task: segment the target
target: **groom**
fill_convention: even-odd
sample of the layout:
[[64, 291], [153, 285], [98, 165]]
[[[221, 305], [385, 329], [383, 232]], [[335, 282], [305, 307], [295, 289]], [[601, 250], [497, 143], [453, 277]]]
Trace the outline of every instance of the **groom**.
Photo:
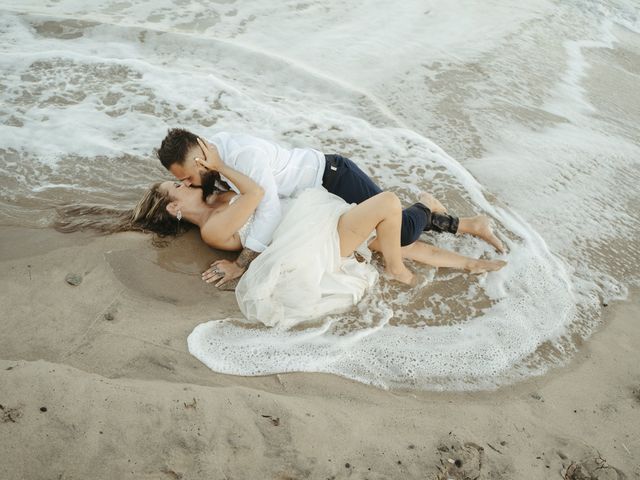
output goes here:
[[[220, 286], [241, 276], [253, 259], [269, 245], [272, 235], [282, 218], [280, 198], [294, 197], [307, 188], [321, 187], [351, 203], [360, 203], [382, 191], [357, 165], [347, 158], [337, 155], [326, 155], [317, 150], [309, 148], [285, 148], [273, 142], [249, 135], [221, 132], [209, 137], [208, 142], [211, 154], [219, 156], [222, 162], [250, 177], [264, 189], [264, 196], [256, 211], [243, 249], [235, 261], [221, 260], [214, 262], [202, 276], [207, 283], [218, 282], [215, 286]], [[158, 159], [178, 180], [188, 186], [202, 188], [204, 198], [226, 187], [238, 192], [237, 188], [216, 172], [205, 170], [197, 160], [205, 160], [205, 155], [198, 143], [196, 135], [186, 130], [177, 128], [169, 130], [157, 152]], [[423, 203], [430, 203], [428, 194], [421, 202], [416, 203], [402, 211], [401, 246], [409, 245], [417, 240], [423, 231], [457, 233], [459, 219], [444, 213], [435, 213]]]

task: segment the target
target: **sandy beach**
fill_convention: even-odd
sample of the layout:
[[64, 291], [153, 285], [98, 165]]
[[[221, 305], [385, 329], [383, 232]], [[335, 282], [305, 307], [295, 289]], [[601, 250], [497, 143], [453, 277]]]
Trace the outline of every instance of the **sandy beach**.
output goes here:
[[[142, 479], [289, 480], [385, 479], [588, 480], [640, 479], [640, 189], [640, 11], [637, 0], [442, 2], [245, 1], [115, 0], [88, 3], [77, 0], [0, 2], [0, 480]], [[353, 311], [320, 319], [318, 329], [337, 327], [330, 334], [249, 329], [219, 320], [241, 316], [234, 294], [201, 282], [201, 274], [214, 259], [235, 257], [206, 247], [195, 232], [159, 243], [137, 232], [98, 236], [87, 233], [62, 234], [52, 229], [57, 205], [132, 208], [152, 182], [173, 179], [154, 155], [169, 128], [185, 127], [206, 139], [220, 131], [247, 133], [292, 148], [309, 148], [350, 157], [384, 189], [395, 192], [406, 207], [428, 190], [456, 216], [488, 215], [508, 251], [503, 255], [470, 236], [426, 233], [423, 240], [468, 256], [509, 261], [500, 272], [477, 276], [408, 265], [428, 280], [407, 294], [380, 280]], [[291, 372], [253, 377], [216, 373], [189, 352], [187, 337], [205, 321], [222, 327], [201, 343], [227, 361], [227, 372]]]
[[[93, 237], [79, 234], [63, 235], [51, 230], [2, 227], [0, 258], [3, 333], [0, 337], [0, 478], [7, 479], [165, 479], [442, 479], [590, 479], [640, 478], [640, 366], [636, 358], [640, 335], [638, 291], [633, 291], [628, 300], [607, 305], [601, 328], [582, 347], [569, 364], [546, 375], [490, 392], [446, 393], [383, 390], [326, 374], [286, 374], [253, 378], [217, 375], [188, 354], [185, 338], [196, 324], [209, 318], [235, 314], [237, 308], [233, 294], [203, 285], [198, 274], [216, 254], [202, 245], [196, 235], [185, 235], [164, 248], [153, 247], [149, 237], [133, 234]], [[181, 248], [192, 254], [179, 256]]]

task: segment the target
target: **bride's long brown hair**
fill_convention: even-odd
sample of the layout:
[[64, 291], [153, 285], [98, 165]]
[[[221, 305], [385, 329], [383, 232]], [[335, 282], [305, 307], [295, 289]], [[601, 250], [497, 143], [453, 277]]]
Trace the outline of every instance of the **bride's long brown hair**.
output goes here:
[[179, 221], [167, 212], [166, 207], [171, 201], [167, 193], [159, 190], [161, 183], [156, 183], [145, 192], [142, 198], [133, 209], [120, 209], [98, 205], [68, 205], [56, 208], [57, 216], [53, 226], [58, 231], [66, 233], [89, 230], [104, 234], [108, 234], [129, 231], [152, 232], [160, 237], [180, 235], [194, 225], [183, 220]]

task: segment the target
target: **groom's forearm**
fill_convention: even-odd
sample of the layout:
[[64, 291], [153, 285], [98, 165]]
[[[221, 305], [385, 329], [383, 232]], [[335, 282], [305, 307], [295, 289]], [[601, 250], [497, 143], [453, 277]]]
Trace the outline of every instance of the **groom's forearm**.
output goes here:
[[247, 248], [244, 248], [239, 255], [235, 262], [236, 264], [244, 270], [246, 270], [251, 262], [259, 255], [259, 253]]

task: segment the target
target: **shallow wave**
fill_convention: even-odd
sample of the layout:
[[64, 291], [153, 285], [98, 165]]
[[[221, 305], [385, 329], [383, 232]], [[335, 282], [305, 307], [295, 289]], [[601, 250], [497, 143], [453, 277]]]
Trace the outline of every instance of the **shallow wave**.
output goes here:
[[[386, 188], [395, 190], [407, 204], [422, 190], [430, 190], [455, 213], [491, 215], [509, 249], [507, 269], [484, 277], [423, 271], [431, 281], [418, 290], [404, 293], [382, 282], [357, 309], [294, 332], [267, 331], [227, 321], [215, 321], [199, 326], [189, 338], [190, 349], [214, 370], [251, 375], [288, 371], [324, 371], [382, 386], [445, 389], [487, 388], [540, 372], [567, 359], [575, 347], [574, 336], [587, 337], [599, 320], [600, 301], [625, 296], [625, 283], [638, 278], [638, 253], [634, 247], [640, 220], [635, 208], [638, 148], [627, 120], [614, 125], [587, 87], [593, 55], [623, 45], [632, 53], [635, 36], [616, 30], [618, 23], [603, 23], [600, 8], [615, 9], [615, 5], [550, 7], [541, 1], [514, 17], [508, 5], [495, 7], [504, 23], [445, 8], [413, 15], [418, 3], [403, 4], [392, 27], [375, 36], [369, 28], [387, 15], [384, 5], [365, 16], [358, 6], [312, 3], [307, 7], [215, 4], [206, 18], [197, 2], [179, 11], [173, 2], [109, 2], [89, 11], [81, 2], [65, 0], [50, 8], [26, 1], [16, 13], [5, 6], [0, 28], [3, 40], [0, 50], [0, 223], [46, 225], [50, 205], [68, 201], [132, 205], [144, 186], [165, 175], [152, 155], [168, 127], [181, 125], [206, 136], [218, 129], [249, 132], [293, 146], [309, 146], [351, 157]], [[426, 241], [472, 256], [495, 256], [489, 248], [475, 239], [426, 235]], [[288, 34], [298, 31], [316, 32], [307, 43], [294, 44]], [[566, 23], [554, 30], [543, 23], [552, 13]], [[462, 160], [458, 162], [426, 137], [434, 137]], [[288, 19], [291, 29], [269, 31], [268, 27]], [[317, 26], [307, 14], [321, 10], [324, 24]], [[623, 70], [633, 76], [632, 66], [613, 55]], [[332, 17], [341, 19], [354, 31], [330, 23]], [[603, 221], [591, 221], [589, 211], [597, 211]], [[469, 38], [453, 35], [466, 25]], [[605, 25], [594, 34], [588, 30], [592, 24]], [[638, 21], [631, 15], [626, 20], [631, 27]], [[526, 69], [533, 57], [537, 68]]]

